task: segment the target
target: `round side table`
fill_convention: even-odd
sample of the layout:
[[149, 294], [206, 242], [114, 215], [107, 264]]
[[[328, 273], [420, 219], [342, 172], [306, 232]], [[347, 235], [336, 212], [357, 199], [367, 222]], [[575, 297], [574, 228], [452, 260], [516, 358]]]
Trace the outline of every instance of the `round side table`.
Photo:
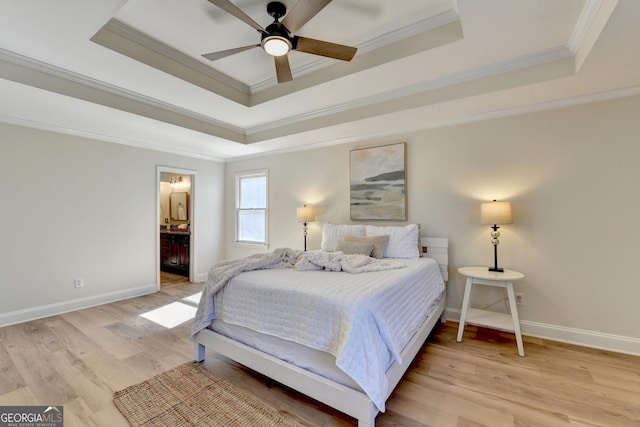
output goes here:
[[[458, 343], [462, 341], [465, 324], [469, 323], [473, 324], [515, 333], [518, 351], [519, 356], [524, 356], [524, 351], [515, 297], [512, 282], [524, 278], [524, 274], [516, 271], [504, 269], [504, 272], [497, 272], [489, 271], [487, 267], [462, 267], [457, 270], [467, 278], [465, 288], [457, 339]], [[470, 298], [473, 285], [482, 285], [506, 288], [509, 302], [510, 314], [506, 313], [501, 313], [478, 309], [469, 307]]]

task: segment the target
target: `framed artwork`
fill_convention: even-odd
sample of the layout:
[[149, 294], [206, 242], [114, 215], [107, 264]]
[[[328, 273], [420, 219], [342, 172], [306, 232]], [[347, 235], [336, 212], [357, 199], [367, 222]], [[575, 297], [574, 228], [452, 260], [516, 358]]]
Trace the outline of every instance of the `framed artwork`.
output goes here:
[[407, 220], [406, 181], [406, 143], [397, 143], [389, 145], [360, 149], [350, 150], [350, 216], [352, 220]]

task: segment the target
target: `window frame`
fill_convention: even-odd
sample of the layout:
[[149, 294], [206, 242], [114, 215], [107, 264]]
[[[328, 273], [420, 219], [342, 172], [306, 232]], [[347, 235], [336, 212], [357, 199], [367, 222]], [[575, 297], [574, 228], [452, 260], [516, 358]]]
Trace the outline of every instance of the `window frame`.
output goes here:
[[[239, 172], [235, 172], [235, 230], [234, 243], [239, 245], [256, 246], [268, 246], [269, 238], [268, 228], [269, 222], [269, 169], [258, 170]], [[265, 208], [240, 208], [241, 190], [241, 183], [243, 179], [257, 178], [262, 177], [266, 178], [265, 195]], [[264, 241], [260, 241], [240, 240], [240, 214], [244, 211], [264, 211], [264, 231], [265, 229]]]

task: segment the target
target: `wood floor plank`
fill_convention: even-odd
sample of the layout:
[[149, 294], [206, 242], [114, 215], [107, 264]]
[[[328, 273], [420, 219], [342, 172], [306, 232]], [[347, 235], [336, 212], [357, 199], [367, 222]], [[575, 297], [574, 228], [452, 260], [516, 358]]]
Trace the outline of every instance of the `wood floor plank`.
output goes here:
[[56, 369], [58, 373], [69, 385], [74, 392], [76, 396], [83, 398], [83, 404], [90, 409], [90, 412], [96, 412], [111, 404], [113, 392], [107, 384], [100, 378], [94, 372], [79, 355], [75, 355], [70, 351], [62, 351], [50, 354], [50, 361]]
[[[413, 396], [405, 392], [413, 387], [404, 385], [403, 389], [396, 389], [392, 397], [387, 402], [386, 407], [389, 413], [397, 413], [411, 420], [419, 425], [425, 426], [454, 427], [458, 425], [458, 414], [453, 411], [448, 409], [450, 405], [448, 400], [435, 394], [430, 394], [428, 399], [421, 393], [425, 390], [420, 390], [420, 394]], [[376, 419], [376, 425], [383, 423], [387, 417], [387, 413], [378, 415]]]
[[129, 424], [126, 419], [116, 407], [113, 405], [110, 407], [104, 408], [104, 409], [93, 414], [92, 413], [92, 418], [95, 423], [99, 426], [120, 427], [129, 427]]
[[35, 405], [39, 405], [37, 397], [34, 394], [29, 387], [21, 387], [7, 393], [0, 394], [0, 406], [4, 406]]
[[61, 316], [53, 316], [43, 320], [45, 325], [53, 332], [64, 345], [63, 350], [70, 351], [75, 354], [82, 355], [96, 350], [99, 346], [97, 342], [74, 326], [63, 317]]
[[[524, 336], [526, 357], [517, 356], [514, 335], [468, 325], [461, 343], [456, 342], [457, 323], [449, 322], [441, 325], [422, 349], [387, 403], [387, 412], [377, 416], [377, 427], [481, 427], [520, 426], [623, 427], [640, 425], [640, 358]], [[190, 321], [169, 329], [140, 316], [144, 313], [200, 292], [202, 285], [188, 283], [164, 287], [158, 293], [0, 329], [0, 405], [29, 405], [62, 404], [65, 408], [65, 426], [91, 426], [126, 427], [128, 423], [113, 404], [112, 393], [192, 359], [193, 344], [190, 340]], [[355, 420], [214, 353], [208, 350], [205, 366], [218, 375], [251, 392], [272, 406], [294, 414], [310, 427], [331, 426], [356, 426]]]
[[21, 351], [10, 356], [20, 374], [25, 380], [41, 405], [60, 405], [76, 396], [74, 391], [62, 376], [61, 377], [51, 362], [50, 355], [39, 351]]
[[[415, 374], [409, 372], [402, 384], [396, 391], [395, 395], [409, 401], [414, 400], [418, 403], [428, 404], [433, 410], [437, 409], [452, 415], [465, 417], [481, 423], [498, 427], [513, 426], [513, 417], [511, 412], [500, 406], [500, 402], [496, 403], [499, 397], [488, 394], [481, 395], [473, 390], [441, 379]], [[432, 410], [423, 411], [425, 420], [429, 419]]]
[[[556, 372], [550, 376], [545, 374], [544, 369], [540, 369], [541, 375], [530, 375], [531, 369], [523, 369], [519, 372], [513, 371], [513, 367], [506, 366], [502, 369], [491, 361], [483, 361], [476, 374], [468, 378], [458, 375], [453, 371], [432, 371], [429, 376], [418, 377], [418, 381], [427, 381], [431, 377], [439, 377], [447, 379], [457, 389], [447, 392], [456, 396], [466, 389], [471, 391], [471, 397], [484, 407], [498, 407], [502, 411], [518, 414], [520, 424], [526, 420], [535, 425], [569, 425], [569, 414], [588, 414], [593, 419], [599, 419], [605, 426], [612, 422], [608, 417], [608, 412], [602, 409], [600, 405], [608, 406], [605, 397], [597, 395], [598, 399], [604, 399], [594, 408], [592, 399], [597, 398], [588, 388], [583, 387], [584, 382], [570, 376], [573, 372], [559, 382]], [[498, 400], [492, 401], [487, 400], [490, 396]]]
[[93, 308], [76, 312], [63, 314], [63, 318], [92, 340], [101, 348], [108, 352], [117, 358], [122, 359], [129, 357], [143, 350], [137, 343], [124, 340], [116, 336], [109, 330], [104, 327], [109, 325], [102, 325], [93, 322], [91, 316]]
[[[64, 427], [98, 427], [105, 424], [95, 421], [93, 415], [93, 410], [86, 402], [85, 398], [77, 397], [65, 403], [64, 408]], [[122, 421], [124, 422], [123, 427], [128, 426], [128, 422], [123, 417]]]
[[[0, 382], [0, 396], [22, 388], [27, 385], [25, 380], [20, 373], [10, 356], [4, 345], [0, 345], [0, 372], [2, 380]], [[4, 339], [2, 343], [7, 342]]]
[[82, 357], [84, 361], [94, 373], [106, 383], [109, 387], [114, 392], [143, 381], [150, 377], [139, 371], [135, 367], [130, 365], [124, 360], [116, 358], [110, 354], [103, 351], [97, 351]]

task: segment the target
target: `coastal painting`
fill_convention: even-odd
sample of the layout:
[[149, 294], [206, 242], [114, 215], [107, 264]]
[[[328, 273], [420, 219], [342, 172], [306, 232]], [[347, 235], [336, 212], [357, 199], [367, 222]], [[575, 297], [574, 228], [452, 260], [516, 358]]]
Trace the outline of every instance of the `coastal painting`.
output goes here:
[[361, 149], [350, 150], [350, 216], [352, 220], [407, 220], [406, 183], [406, 142], [388, 145]]

